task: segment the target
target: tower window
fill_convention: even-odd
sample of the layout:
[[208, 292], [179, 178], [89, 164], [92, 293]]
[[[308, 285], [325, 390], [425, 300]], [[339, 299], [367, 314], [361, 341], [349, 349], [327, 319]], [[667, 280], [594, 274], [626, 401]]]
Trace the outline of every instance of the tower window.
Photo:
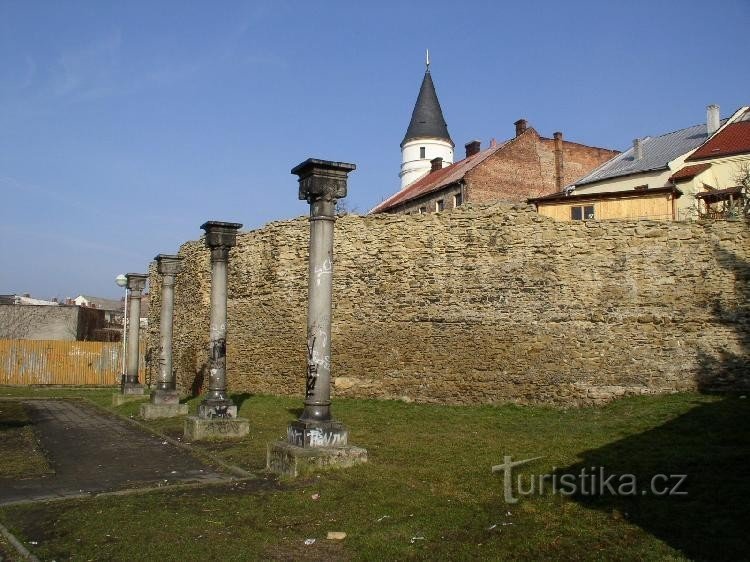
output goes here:
[[426, 158], [426, 148], [424, 147], [420, 147], [420, 159], [422, 159]]

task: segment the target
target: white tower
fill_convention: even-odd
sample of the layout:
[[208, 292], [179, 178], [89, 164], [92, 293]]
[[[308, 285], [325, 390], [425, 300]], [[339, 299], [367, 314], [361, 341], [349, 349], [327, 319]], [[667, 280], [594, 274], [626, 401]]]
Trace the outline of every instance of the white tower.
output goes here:
[[430, 172], [431, 162], [434, 158], [442, 158], [442, 166], [453, 164], [453, 154], [454, 144], [450, 137], [430, 73], [429, 52], [427, 52], [425, 73], [407, 132], [401, 144], [402, 158], [400, 174], [401, 190]]

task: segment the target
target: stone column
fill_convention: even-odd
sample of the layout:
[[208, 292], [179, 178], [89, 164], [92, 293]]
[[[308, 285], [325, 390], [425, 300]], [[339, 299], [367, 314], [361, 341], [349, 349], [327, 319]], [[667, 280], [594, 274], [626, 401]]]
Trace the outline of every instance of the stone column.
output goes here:
[[188, 406], [179, 402], [179, 393], [177, 392], [172, 364], [172, 344], [175, 276], [182, 270], [182, 257], [174, 255], [160, 254], [154, 258], [157, 265], [157, 271], [161, 276], [160, 344], [159, 355], [159, 370], [155, 389], [151, 394], [151, 403], [141, 405], [140, 414], [142, 418], [148, 419], [181, 416], [188, 414]]
[[227, 268], [230, 248], [236, 246], [236, 234], [243, 224], [215, 221], [208, 221], [200, 227], [206, 231], [205, 242], [211, 253], [210, 341], [208, 365], [209, 387], [204, 399], [198, 407], [198, 415], [187, 418], [185, 428], [185, 437], [191, 439], [218, 438], [227, 439], [241, 437], [249, 432], [249, 420], [237, 418], [237, 406], [229, 399], [227, 391], [226, 368], [227, 300]]
[[304, 410], [299, 419], [288, 426], [287, 441], [269, 444], [267, 466], [271, 471], [294, 476], [306, 471], [324, 467], [346, 466], [367, 460], [367, 453], [364, 449], [348, 446], [348, 429], [341, 423], [332, 418], [330, 394], [333, 245], [336, 200], [347, 196], [347, 175], [357, 167], [353, 164], [313, 159], [308, 159], [292, 169], [292, 173], [299, 176], [299, 198], [310, 203], [310, 228], [308, 276], [307, 359]]
[[142, 292], [145, 288], [147, 280], [147, 274], [128, 273], [126, 276], [129, 293], [129, 317], [128, 336], [126, 359], [126, 373], [122, 376], [121, 389], [122, 394], [139, 395], [144, 395], [144, 386], [138, 381], [140, 316]]

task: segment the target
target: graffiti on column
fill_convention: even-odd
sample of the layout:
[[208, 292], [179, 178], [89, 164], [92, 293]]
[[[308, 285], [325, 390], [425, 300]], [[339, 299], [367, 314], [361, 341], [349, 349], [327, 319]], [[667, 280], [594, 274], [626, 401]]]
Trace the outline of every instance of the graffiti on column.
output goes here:
[[226, 355], [226, 340], [227, 339], [223, 338], [212, 341], [211, 358], [214, 363], [218, 363], [224, 359]]
[[306, 385], [306, 398], [313, 396], [317, 378], [317, 365], [314, 360], [315, 351], [314, 349], [316, 338], [313, 336], [307, 346], [308, 350]]
[[316, 286], [320, 286], [321, 280], [322, 275], [331, 275], [332, 271], [332, 263], [330, 258], [326, 258], [323, 264], [319, 267], [315, 267], [314, 272], [316, 276]]

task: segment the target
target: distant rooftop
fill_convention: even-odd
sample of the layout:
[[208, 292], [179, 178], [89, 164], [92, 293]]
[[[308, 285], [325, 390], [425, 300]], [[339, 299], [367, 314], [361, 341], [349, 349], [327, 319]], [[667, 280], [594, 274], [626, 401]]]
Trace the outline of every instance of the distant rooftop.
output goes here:
[[111, 311], [122, 311], [125, 303], [121, 300], [110, 299], [86, 295], [80, 295], [75, 299], [82, 299], [90, 306], [100, 309]]
[[[641, 140], [642, 156], [639, 160], [634, 157], [634, 146], [630, 148], [597, 168], [587, 175], [575, 182], [576, 187], [604, 180], [638, 173], [668, 169], [668, 163], [678, 157], [697, 148], [708, 139], [706, 124], [703, 123], [655, 137], [646, 137]], [[727, 119], [722, 119], [720, 125], [726, 123]]]
[[730, 156], [738, 154], [744, 154], [750, 152], [750, 110], [746, 110], [737, 120], [720, 131], [705, 144], [693, 153], [687, 160], [692, 161], [703, 159]]

